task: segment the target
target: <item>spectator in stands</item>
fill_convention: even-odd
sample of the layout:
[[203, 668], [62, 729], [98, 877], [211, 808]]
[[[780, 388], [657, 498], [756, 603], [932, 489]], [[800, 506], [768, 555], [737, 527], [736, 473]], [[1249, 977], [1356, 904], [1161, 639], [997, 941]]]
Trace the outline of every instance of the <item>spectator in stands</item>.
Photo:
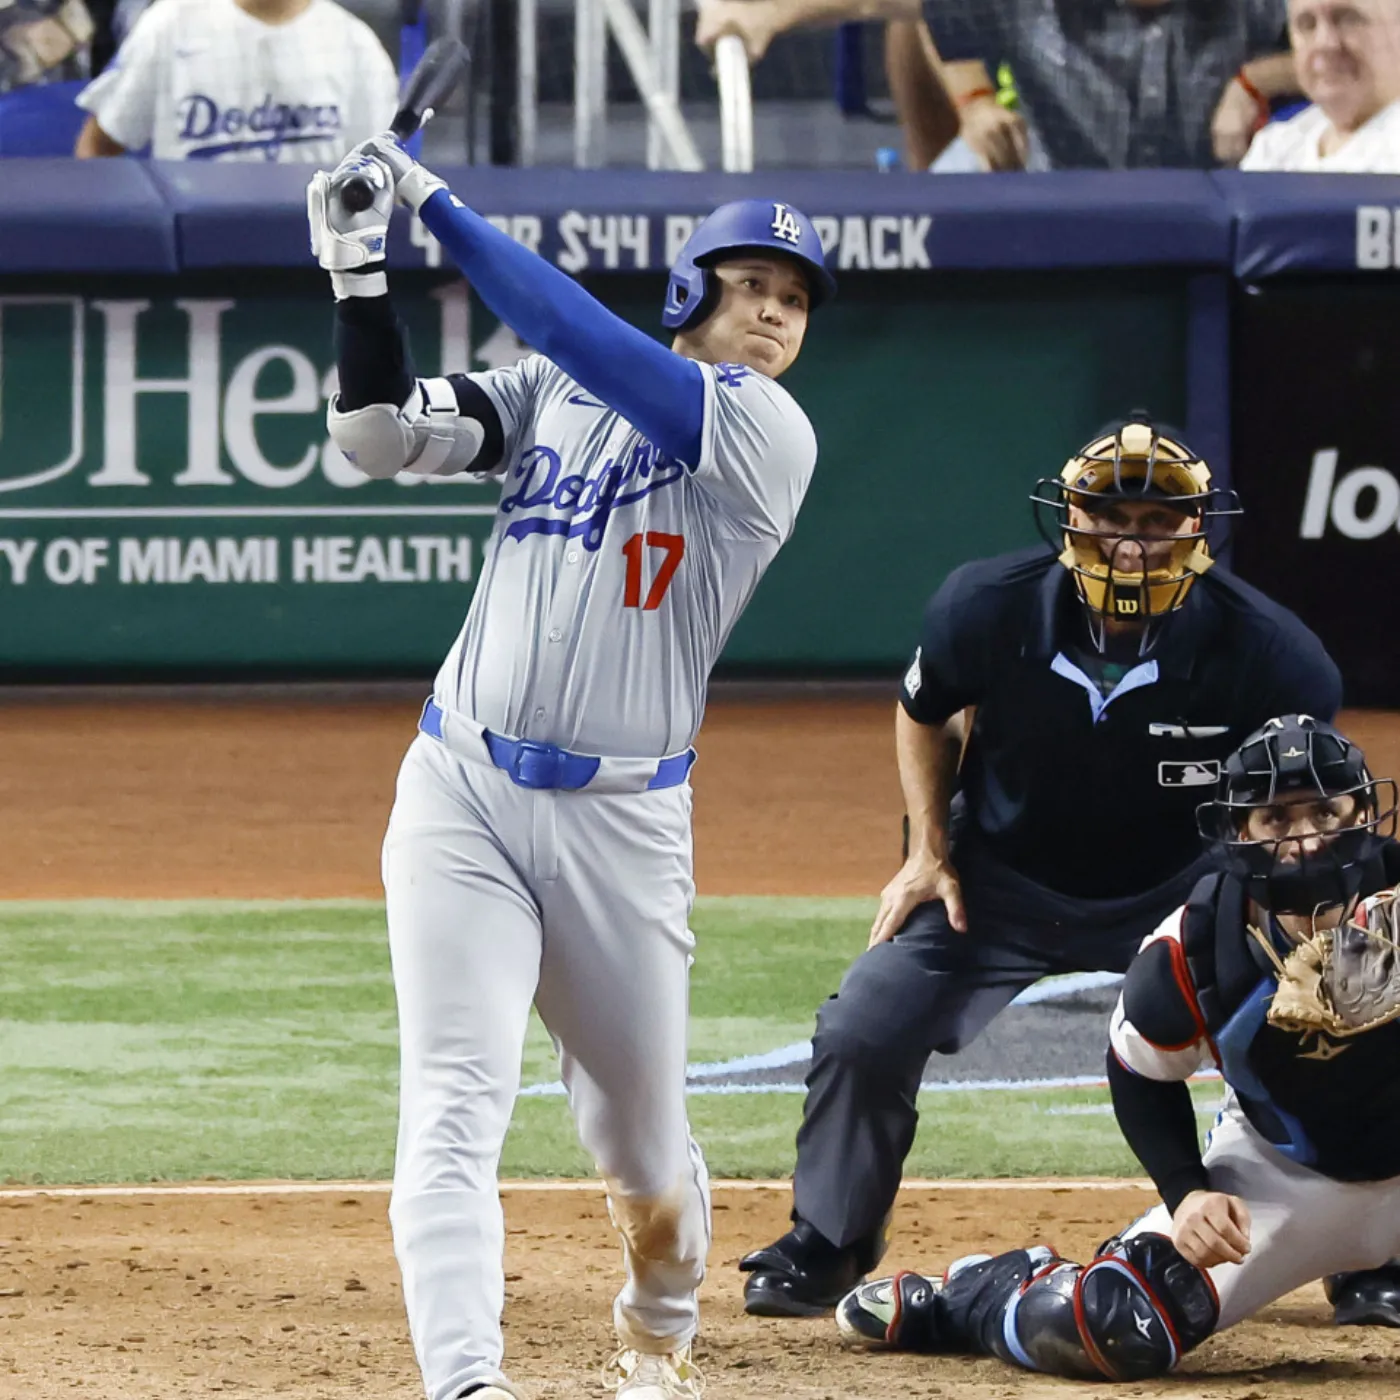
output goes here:
[[78, 157], [109, 156], [146, 148], [158, 159], [307, 162], [333, 166], [350, 147], [387, 128], [398, 101], [394, 66], [370, 27], [331, 0], [159, 0], [140, 15], [110, 66], [81, 93], [78, 104], [90, 113], [75, 146]]
[[92, 18], [83, 0], [0, 0], [0, 93], [40, 83], [80, 79], [88, 76], [89, 50], [94, 28]]
[[1400, 0], [1289, 0], [1289, 26], [1298, 83], [1311, 104], [1289, 119], [1265, 127], [1256, 135], [1240, 167], [1246, 170], [1400, 173]]
[[[1283, 48], [1286, 0], [1218, 0], [1209, 6], [1172, 0], [925, 0], [782, 0], [701, 0], [697, 42], [708, 49], [723, 32], [739, 33], [755, 62], [777, 34], [801, 25], [857, 19], [914, 19], [922, 10], [941, 58], [945, 85], [961, 116], [961, 137], [986, 170], [1235, 164], [1243, 155], [1254, 132], [1267, 118], [1270, 97], [1296, 90], [1291, 60]], [[1014, 77], [1018, 111], [1000, 102], [991, 74], [1007, 66]]]
[[958, 140], [961, 118], [943, 79], [942, 64], [926, 25], [921, 19], [889, 21], [885, 27], [885, 69], [890, 92], [904, 137], [906, 165], [912, 170], [927, 170]]

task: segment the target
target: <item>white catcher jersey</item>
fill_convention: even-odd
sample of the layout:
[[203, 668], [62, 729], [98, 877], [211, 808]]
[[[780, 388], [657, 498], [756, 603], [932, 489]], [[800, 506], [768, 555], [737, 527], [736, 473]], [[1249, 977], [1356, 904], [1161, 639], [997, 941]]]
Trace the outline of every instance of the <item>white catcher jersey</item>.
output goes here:
[[232, 0], [161, 0], [142, 14], [110, 66], [79, 95], [78, 104], [93, 114], [102, 130], [130, 151], [150, 145], [154, 159], [295, 162], [333, 166], [350, 147], [388, 128], [397, 104], [397, 81], [393, 64], [370, 27], [331, 0], [313, 0], [300, 15], [285, 24], [271, 25], [249, 15]]
[[699, 727], [709, 672], [766, 568], [791, 532], [816, 462], [816, 440], [807, 416], [780, 385], [743, 365], [703, 365], [705, 405], [700, 458], [693, 466], [666, 456], [548, 360], [537, 354], [505, 369], [471, 376], [495, 402], [505, 433], [502, 494], [478, 585], [464, 627], [437, 675], [436, 703], [503, 735], [552, 743], [574, 752], [612, 757], [661, 757], [689, 747]]

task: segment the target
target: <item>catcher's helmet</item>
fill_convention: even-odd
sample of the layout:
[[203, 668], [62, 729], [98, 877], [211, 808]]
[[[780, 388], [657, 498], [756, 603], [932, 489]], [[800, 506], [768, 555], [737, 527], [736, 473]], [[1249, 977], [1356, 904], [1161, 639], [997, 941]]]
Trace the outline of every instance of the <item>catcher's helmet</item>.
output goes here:
[[672, 330], [685, 330], [699, 324], [713, 311], [718, 299], [719, 284], [710, 269], [718, 262], [746, 250], [782, 255], [797, 262], [806, 274], [812, 309], [835, 296], [835, 280], [825, 265], [820, 238], [808, 217], [786, 203], [750, 198], [721, 205], [700, 223], [680, 252], [671, 270], [662, 318], [663, 325]]
[[[1350, 903], [1359, 891], [1366, 866], [1396, 828], [1396, 783], [1371, 776], [1362, 751], [1331, 725], [1306, 715], [1290, 715], [1273, 719], [1249, 736], [1225, 762], [1214, 799], [1197, 808], [1198, 827], [1217, 867], [1244, 880], [1252, 898], [1274, 913], [1306, 913]], [[1336, 827], [1316, 830], [1320, 843], [1309, 852], [1300, 836], [1260, 837], [1250, 835], [1249, 819], [1251, 811], [1307, 798], [1338, 802]], [[1340, 809], [1340, 799], [1352, 800], [1350, 812]]]
[[[1240, 514], [1236, 493], [1214, 487], [1208, 466], [1172, 428], [1153, 424], [1143, 410], [1135, 410], [1127, 419], [1107, 425], [1067, 462], [1057, 479], [1040, 479], [1031, 496], [1041, 537], [1060, 551], [1059, 562], [1072, 573], [1079, 596], [1089, 612], [1094, 643], [1102, 647], [1106, 619], [1145, 623], [1139, 649], [1145, 653], [1155, 641], [1161, 620], [1182, 606], [1195, 579], [1214, 564], [1207, 533], [1212, 521]], [[1160, 502], [1182, 517], [1183, 530], [1173, 539], [1166, 564], [1146, 571], [1119, 565], [1120, 550], [1136, 544], [1147, 545], [1150, 538], [1115, 528], [1075, 525], [1070, 507], [1101, 516], [1108, 500]], [[1142, 560], [1140, 549], [1130, 549], [1125, 565]]]

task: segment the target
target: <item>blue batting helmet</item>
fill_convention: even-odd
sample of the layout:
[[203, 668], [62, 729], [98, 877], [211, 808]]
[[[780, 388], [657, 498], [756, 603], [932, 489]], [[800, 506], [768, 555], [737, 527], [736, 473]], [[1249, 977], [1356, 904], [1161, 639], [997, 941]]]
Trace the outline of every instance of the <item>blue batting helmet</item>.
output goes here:
[[718, 295], [718, 281], [709, 270], [714, 264], [745, 249], [780, 254], [797, 261], [806, 273], [810, 291], [810, 305], [814, 308], [835, 295], [835, 280], [825, 266], [820, 238], [810, 220], [798, 210], [783, 202], [749, 199], [721, 205], [700, 223], [680, 252], [671, 271], [662, 321], [667, 329], [684, 330], [699, 324], [714, 308]]

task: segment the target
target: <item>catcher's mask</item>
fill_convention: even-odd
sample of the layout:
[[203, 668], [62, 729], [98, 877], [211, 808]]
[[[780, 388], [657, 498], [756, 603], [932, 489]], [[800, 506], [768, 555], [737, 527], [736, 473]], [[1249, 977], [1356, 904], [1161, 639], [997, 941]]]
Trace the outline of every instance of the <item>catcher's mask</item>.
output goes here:
[[[1163, 619], [1182, 606], [1196, 577], [1214, 564], [1207, 533], [1212, 523], [1241, 513], [1236, 493], [1213, 487], [1209, 467], [1175, 434], [1153, 425], [1140, 409], [1126, 420], [1106, 427], [1067, 462], [1058, 479], [1041, 478], [1031, 495], [1037, 526], [1046, 542], [1061, 549], [1058, 561], [1071, 572], [1089, 618], [1092, 641], [1102, 651], [1109, 619], [1141, 625], [1139, 654], [1146, 654], [1157, 639]], [[1150, 503], [1162, 507], [1169, 524], [1134, 534], [1132, 522], [1120, 524], [1105, 517], [1120, 503]]]
[[[1361, 750], [1330, 725], [1303, 714], [1271, 719], [1227, 758], [1214, 799], [1197, 808], [1198, 827], [1217, 867], [1244, 880], [1251, 898], [1272, 913], [1316, 914], [1324, 909], [1349, 905], [1358, 893], [1367, 865], [1396, 827], [1396, 786], [1393, 780], [1372, 778]], [[1310, 832], [1275, 835], [1251, 834], [1251, 814], [1278, 807], [1283, 818], [1290, 799], [1334, 808], [1340, 820], [1334, 826], [1321, 821]]]

